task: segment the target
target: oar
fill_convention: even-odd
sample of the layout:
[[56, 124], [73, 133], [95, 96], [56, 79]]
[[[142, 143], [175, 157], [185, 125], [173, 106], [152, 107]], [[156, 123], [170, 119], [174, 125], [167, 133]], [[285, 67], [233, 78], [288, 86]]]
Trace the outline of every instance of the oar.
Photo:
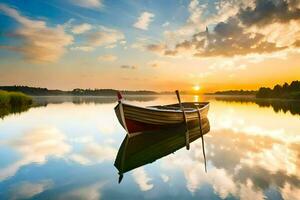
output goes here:
[[188, 151], [190, 147], [189, 146], [189, 137], [188, 126], [187, 121], [186, 114], [184, 110], [184, 108], [181, 102], [180, 95], [178, 90], [175, 91], [178, 101], [179, 101], [180, 109], [182, 110], [184, 122], [186, 126], [186, 131], [185, 135], [186, 141], [186, 148]]
[[205, 154], [204, 141], [202, 126], [201, 113], [199, 112], [201, 112], [199, 108], [197, 107], [199, 121], [199, 125], [200, 131], [202, 142], [202, 147], [204, 159], [205, 168], [205, 172], [207, 172], [206, 158]]

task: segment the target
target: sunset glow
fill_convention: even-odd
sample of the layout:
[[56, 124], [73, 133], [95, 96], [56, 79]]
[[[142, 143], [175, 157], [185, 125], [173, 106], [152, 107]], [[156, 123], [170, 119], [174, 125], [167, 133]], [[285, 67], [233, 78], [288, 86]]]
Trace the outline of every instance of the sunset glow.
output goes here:
[[175, 89], [184, 90], [190, 90], [196, 82], [208, 92], [219, 90], [238, 89], [255, 90], [262, 86], [270, 87], [274, 85], [299, 79], [300, 69], [300, 34], [299, 1], [288, 1], [282, 0], [276, 1], [268, 0], [267, 6], [261, 1], [233, 1], [225, 0], [201, 1], [197, 0], [177, 1], [170, 0], [162, 1], [109, 1], [103, 0], [71, 1], [26, 1], [26, 4], [20, 1], [2, 0], [0, 4], [0, 17], [2, 33], [0, 37], [0, 85], [23, 85], [61, 89], [86, 88], [106, 88], [140, 90], [171, 91]]
[[195, 85], [193, 88], [193, 90], [197, 92], [198, 91], [202, 88], [198, 85]]

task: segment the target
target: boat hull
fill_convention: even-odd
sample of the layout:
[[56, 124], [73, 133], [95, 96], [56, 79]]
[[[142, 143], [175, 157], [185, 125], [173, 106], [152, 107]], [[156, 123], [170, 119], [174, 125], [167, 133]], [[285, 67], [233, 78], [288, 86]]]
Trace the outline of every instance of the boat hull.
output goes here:
[[[120, 102], [115, 108], [116, 114], [120, 123], [126, 130], [129, 135], [134, 135], [139, 133], [143, 131], [153, 130], [157, 130], [167, 128], [181, 124], [184, 122], [183, 113], [179, 108], [179, 104], [175, 104], [163, 106], [141, 107], [131, 105]], [[201, 118], [206, 118], [208, 113], [209, 105], [208, 103], [183, 103], [186, 109], [185, 112], [187, 121], [199, 120], [198, 112], [200, 112]]]

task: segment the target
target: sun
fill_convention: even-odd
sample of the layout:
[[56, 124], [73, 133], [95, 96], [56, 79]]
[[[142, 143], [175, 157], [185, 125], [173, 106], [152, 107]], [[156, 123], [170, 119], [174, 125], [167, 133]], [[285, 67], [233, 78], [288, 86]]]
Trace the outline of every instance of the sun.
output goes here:
[[194, 92], [195, 91], [199, 91], [201, 89], [200, 85], [196, 85], [194, 86], [193, 87]]

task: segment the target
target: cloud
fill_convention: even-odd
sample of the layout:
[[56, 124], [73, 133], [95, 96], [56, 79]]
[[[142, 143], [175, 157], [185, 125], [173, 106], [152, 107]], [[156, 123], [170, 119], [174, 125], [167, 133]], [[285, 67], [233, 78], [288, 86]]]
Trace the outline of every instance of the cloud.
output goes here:
[[148, 50], [153, 52], [160, 53], [164, 52], [165, 48], [166, 50], [166, 45], [162, 44], [149, 44], [151, 45], [147, 45], [146, 48]]
[[123, 41], [120, 41], [121, 46], [122, 45], [126, 45], [127, 41], [125, 40], [121, 40]]
[[300, 189], [297, 187], [292, 186], [288, 183], [285, 183], [284, 187], [281, 190], [282, 195], [283, 199], [298, 199], [300, 195]]
[[89, 46], [75, 46], [77, 47], [73, 47], [69, 48], [72, 50], [79, 51], [89, 52], [94, 50], [96, 48]]
[[87, 23], [82, 23], [84, 24], [78, 25], [73, 27], [71, 31], [73, 32], [71, 33], [77, 34], [81, 34], [92, 29], [92, 26], [91, 25]]
[[[148, 45], [148, 50], [167, 56], [176, 56], [189, 54], [194, 57], [214, 57], [218, 56], [227, 57], [233, 57], [239, 55], [243, 56], [257, 54], [268, 54], [298, 47], [298, 41], [300, 41], [300, 10], [298, 1], [289, 1], [281, 0], [273, 1], [269, 0], [263, 1], [264, 0], [246, 1], [242, 3], [234, 1], [225, 1], [217, 6], [215, 14], [205, 18], [204, 13], [206, 5], [200, 5], [197, 0], [192, 0], [189, 6], [190, 15], [185, 26], [171, 32], [166, 31], [166, 42]], [[213, 25], [211, 30], [205, 30], [204, 26]], [[167, 42], [172, 38], [176, 42]], [[199, 27], [203, 29], [197, 31]], [[165, 43], [169, 45], [161, 46]], [[181, 38], [185, 35], [185, 39]]]
[[106, 55], [102, 55], [98, 57], [99, 62], [100, 61], [104, 61], [111, 62], [117, 60], [117, 56], [112, 55], [108, 54]]
[[96, 200], [101, 199], [101, 195], [100, 190], [105, 184], [105, 182], [96, 182], [96, 183], [78, 188], [68, 191], [62, 195], [57, 198], [60, 199], [68, 199], [85, 200]]
[[52, 187], [53, 183], [53, 181], [49, 180], [40, 180], [42, 181], [34, 182], [23, 181], [13, 185], [9, 190], [11, 195], [10, 194], [10, 199], [14, 200], [15, 199], [28, 199], [36, 195], [41, 193], [46, 190]]
[[173, 64], [171, 63], [166, 61], [160, 60], [152, 60], [154, 61], [150, 61], [148, 64], [149, 66], [154, 67], [163, 67], [170, 66]]
[[207, 173], [205, 173], [204, 169], [204, 164], [202, 159], [202, 155], [201, 148], [198, 151], [197, 147], [201, 147], [200, 142], [196, 145], [194, 142], [195, 147], [191, 153], [192, 155], [188, 157], [184, 154], [180, 154], [176, 156], [174, 155], [167, 157], [163, 162], [163, 167], [168, 171], [175, 167], [179, 167], [183, 172], [186, 182], [186, 186], [189, 191], [194, 195], [202, 186], [206, 184], [210, 184], [213, 188], [215, 193], [219, 195], [223, 200], [231, 194], [232, 195], [236, 194], [237, 190], [237, 186], [233, 180], [233, 176], [224, 169], [213, 168], [209, 169]]
[[251, 199], [262, 200], [266, 199], [266, 197], [263, 192], [258, 190], [254, 190], [255, 187], [254, 187], [252, 182], [249, 178], [246, 182], [246, 184], [241, 184], [241, 189], [240, 187], [239, 195], [240, 199], [245, 200]]
[[83, 165], [90, 165], [96, 163], [100, 163], [105, 161], [109, 161], [114, 159], [117, 153], [117, 150], [114, 148], [108, 145], [101, 145], [97, 143], [93, 142], [91, 142], [86, 144], [81, 152], [74, 154], [70, 155], [70, 159]]
[[246, 31], [250, 33], [253, 32], [264, 35], [264, 39], [268, 42], [275, 43], [277, 47], [282, 47], [297, 48], [297, 42], [300, 38], [299, 34], [300, 30], [300, 20], [296, 21], [297, 20], [291, 20], [290, 22], [286, 23], [281, 23], [275, 22], [271, 24], [262, 27], [254, 26], [253, 26], [247, 30]]
[[171, 24], [167, 21], [161, 25], [163, 26], [161, 27], [167, 27]]
[[117, 153], [117, 150], [114, 148], [110, 146], [106, 145], [100, 145], [96, 143], [89, 143], [82, 153], [82, 155], [91, 160], [97, 160], [97, 162], [102, 162], [106, 160], [113, 160], [115, 157]]
[[137, 69], [137, 67], [133, 65], [121, 65], [120, 67], [123, 69], [131, 69], [132, 70]]
[[103, 6], [102, 0], [70, 0], [74, 5], [86, 8], [99, 8]]
[[147, 49], [147, 47], [150, 43], [151, 45], [151, 38], [147, 37], [140, 37], [138, 38], [137, 38], [135, 42], [133, 42], [130, 46], [131, 48], [140, 50], [141, 51], [146, 51]]
[[256, 25], [262, 26], [277, 22], [286, 23], [290, 21], [290, 20], [297, 19], [297, 21], [300, 17], [300, 9], [296, 7], [297, 8], [293, 7], [297, 4], [297, 1], [291, 0], [279, 0], [275, 1], [271, 0], [256, 0], [255, 2], [255, 6], [254, 8], [250, 8], [248, 7], [244, 9], [241, 9], [238, 14], [238, 18], [242, 21], [241, 22], [247, 26]]
[[[297, 163], [294, 161], [297, 160], [297, 153], [294, 151], [287, 148], [283, 145], [278, 144], [274, 144], [271, 149], [261, 150], [263, 151], [257, 153], [253, 153], [249, 155], [240, 161], [243, 163], [245, 163], [252, 167], [254, 166], [258, 166], [269, 170], [270, 172], [275, 174], [278, 171], [284, 171], [288, 174], [297, 174]], [[269, 165], [269, 163], [272, 163], [272, 166]]]
[[87, 44], [90, 46], [95, 46], [93, 47], [100, 46], [105, 46], [116, 45], [117, 42], [122, 40], [126, 38], [125, 37], [124, 34], [120, 31], [112, 29], [106, 28], [108, 27], [101, 26], [99, 31], [98, 31], [88, 34], [88, 40]]
[[71, 154], [69, 157], [69, 159], [73, 161], [82, 165], [91, 165], [91, 161], [80, 154]]
[[0, 169], [0, 181], [14, 175], [21, 167], [31, 163], [36, 163], [41, 164], [46, 162], [48, 156], [53, 156], [60, 157], [67, 153], [71, 150], [71, 146], [65, 143], [65, 137], [60, 131], [55, 128], [49, 127], [43, 127], [41, 128], [35, 129], [22, 135], [19, 137], [10, 141], [8, 141], [7, 145], [14, 150], [21, 154], [20, 159], [9, 165], [4, 168]]
[[144, 30], [148, 30], [148, 27], [151, 22], [152, 22], [155, 15], [153, 13], [147, 12], [143, 12], [140, 16], [137, 21], [133, 26], [136, 28]]
[[201, 17], [203, 13], [207, 6], [205, 5], [207, 4], [204, 4], [200, 5], [198, 1], [199, 0], [191, 0], [191, 1], [188, 7], [190, 14], [189, 19], [188, 17], [188, 22], [195, 23], [196, 23], [201, 20]]
[[[126, 45], [126, 42], [124, 34], [120, 31], [113, 29], [108, 28], [104, 26], [101, 26], [92, 32], [89, 32], [85, 34], [84, 35], [85, 40], [82, 46], [76, 46], [71, 48], [71, 50], [87, 51], [91, 51], [95, 50], [96, 47], [113, 48], [119, 43], [122, 45]], [[78, 33], [83, 33], [87, 31], [92, 28], [87, 25], [82, 24], [80, 27], [75, 27], [73, 28], [78, 28], [74, 31]]]
[[244, 70], [248, 67], [244, 64], [239, 64], [239, 63], [243, 62], [238, 59], [232, 58], [225, 58], [221, 59], [216, 59], [216, 60], [213, 64], [209, 66], [209, 71], [206, 72], [210, 72], [210, 74], [217, 71], [231, 71]]
[[146, 172], [144, 168], [142, 167], [139, 168], [134, 170], [132, 174], [133, 177], [135, 181], [138, 185], [140, 187], [141, 191], [147, 191], [152, 189], [154, 185], [150, 183], [148, 183], [152, 180]]
[[161, 177], [164, 183], [165, 181], [165, 183], [169, 182], [170, 178], [170, 177], [165, 174], [161, 174]]
[[[233, 181], [231, 176], [223, 169], [212, 169], [206, 174], [204, 174], [203, 169], [203, 163], [190, 163], [188, 167], [187, 165], [187, 170], [184, 170], [184, 173], [187, 180], [187, 186], [188, 190], [192, 193], [195, 193], [199, 187], [206, 183], [207, 183], [211, 184], [215, 192], [220, 195], [220, 196], [223, 200], [231, 194], [235, 194], [237, 189], [235, 184]], [[195, 167], [192, 167], [192, 164], [196, 164]]]
[[225, 22], [221, 22], [215, 26], [214, 31], [210, 33], [204, 31], [193, 35], [192, 39], [176, 44], [175, 49], [164, 49], [164, 55], [170, 55], [174, 56], [188, 50], [192, 54], [197, 57], [209, 57], [220, 56], [231, 57], [237, 55], [245, 55], [253, 53], [268, 53], [276, 51], [283, 50], [287, 48], [286, 46], [282, 47], [278, 47], [275, 42], [270, 42], [266, 41], [264, 35], [257, 33], [247, 33], [238, 25], [239, 23], [236, 19], [232, 18]]
[[32, 20], [27, 18], [23, 16], [15, 9], [9, 7], [3, 4], [0, 4], [0, 9], [5, 15], [9, 16], [18, 22], [21, 26], [14, 32], [10, 34], [10, 37], [19, 38], [23, 41], [19, 46], [1, 46], [2, 49], [7, 49], [13, 51], [19, 52], [23, 55], [25, 59], [34, 62], [53, 62], [58, 60], [66, 51], [65, 47], [73, 43], [73, 36], [66, 33], [63, 25], [58, 25], [55, 27], [48, 27], [45, 21], [39, 20]]

